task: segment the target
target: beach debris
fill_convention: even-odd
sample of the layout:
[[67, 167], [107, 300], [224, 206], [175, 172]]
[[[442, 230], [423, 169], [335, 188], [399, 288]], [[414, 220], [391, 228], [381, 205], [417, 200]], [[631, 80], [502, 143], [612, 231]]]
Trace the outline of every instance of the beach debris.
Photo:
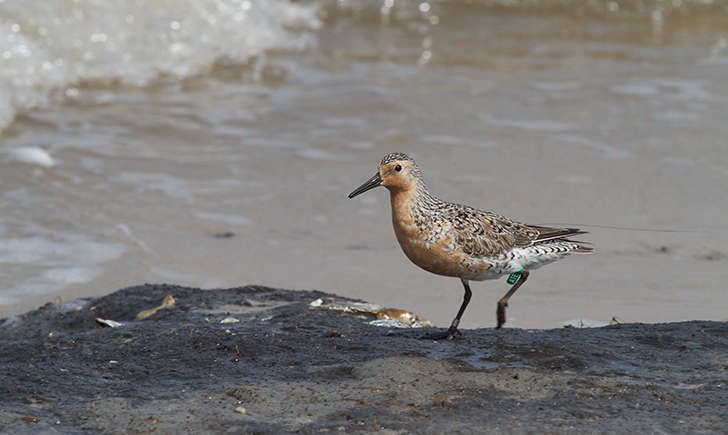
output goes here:
[[432, 323], [411, 312], [405, 310], [394, 308], [386, 308], [379, 310], [376, 314], [378, 319], [374, 321], [370, 322], [370, 324], [377, 326], [404, 328], [411, 327], [411, 328], [428, 327], [433, 327]]
[[79, 311], [84, 308], [89, 304], [89, 300], [80, 298], [61, 303], [59, 306], [60, 311], [64, 312], [68, 312]]
[[96, 322], [102, 325], [113, 328], [119, 327], [123, 326], [123, 323], [108, 319], [103, 319], [98, 317], [94, 320], [96, 320]]
[[240, 320], [234, 317], [230, 316], [231, 317], [226, 317], [226, 318], [220, 321], [220, 323], [226, 324], [227, 323], [238, 323]]
[[386, 319], [378, 319], [370, 321], [369, 324], [375, 326], [389, 328], [418, 328], [427, 326], [417, 322], [411, 323], [411, 324], [400, 321], [395, 319], [388, 318]]
[[235, 412], [236, 412], [240, 414], [246, 414], [247, 412], [247, 411], [244, 407], [240, 406], [235, 408]]
[[580, 318], [576, 318], [564, 322], [563, 327], [566, 328], [596, 328], [610, 325], [612, 322], [607, 322], [596, 320]]
[[368, 323], [375, 326], [403, 328], [410, 328], [431, 327], [432, 323], [411, 312], [396, 308], [386, 308], [375, 304], [354, 302], [334, 303], [336, 302], [326, 303], [320, 298], [310, 303], [309, 306], [314, 307], [318, 307], [351, 313], [365, 319], [375, 318]]
[[149, 317], [153, 315], [160, 310], [173, 306], [176, 302], [175, 298], [170, 294], [165, 297], [160, 305], [154, 308], [142, 311], [137, 314], [136, 319], [141, 320]]

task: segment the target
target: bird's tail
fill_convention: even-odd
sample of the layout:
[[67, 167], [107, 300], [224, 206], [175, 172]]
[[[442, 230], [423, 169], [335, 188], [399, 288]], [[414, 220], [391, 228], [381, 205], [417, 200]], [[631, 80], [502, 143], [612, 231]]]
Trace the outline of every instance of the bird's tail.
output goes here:
[[592, 247], [590, 242], [578, 241], [566, 239], [560, 239], [566, 242], [568, 242], [576, 246], [570, 250], [569, 253], [587, 254], [595, 252], [593, 247]]

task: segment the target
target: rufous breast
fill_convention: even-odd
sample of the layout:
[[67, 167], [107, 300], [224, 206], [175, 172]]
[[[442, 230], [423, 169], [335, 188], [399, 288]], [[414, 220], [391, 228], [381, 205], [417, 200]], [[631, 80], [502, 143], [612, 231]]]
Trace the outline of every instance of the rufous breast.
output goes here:
[[[468, 266], [469, 261], [466, 257], [455, 245], [446, 228], [442, 228], [443, 223], [433, 220], [428, 223], [426, 219], [424, 224], [415, 220], [417, 205], [415, 199], [415, 191], [400, 191], [391, 193], [391, 200], [393, 225], [397, 239], [406, 256], [416, 265], [430, 272], [441, 275], [459, 277], [473, 273]], [[420, 221], [422, 221], [422, 215], [420, 211]], [[436, 230], [436, 225], [440, 225]]]

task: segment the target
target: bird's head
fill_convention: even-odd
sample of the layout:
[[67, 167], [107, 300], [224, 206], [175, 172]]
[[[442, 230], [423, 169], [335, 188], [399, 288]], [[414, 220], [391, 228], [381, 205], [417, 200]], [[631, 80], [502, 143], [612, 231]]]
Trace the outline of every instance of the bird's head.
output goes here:
[[377, 172], [368, 180], [348, 195], [350, 199], [369, 190], [379, 186], [387, 187], [391, 191], [406, 191], [415, 188], [421, 176], [420, 171], [413, 159], [404, 153], [397, 152], [388, 154], [379, 162]]

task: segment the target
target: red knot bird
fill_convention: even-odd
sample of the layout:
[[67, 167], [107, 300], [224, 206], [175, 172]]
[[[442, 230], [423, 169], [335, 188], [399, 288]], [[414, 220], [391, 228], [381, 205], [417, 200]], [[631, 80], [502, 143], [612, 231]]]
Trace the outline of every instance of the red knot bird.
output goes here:
[[390, 153], [379, 162], [377, 172], [367, 181], [348, 195], [350, 199], [378, 186], [385, 186], [390, 192], [393, 225], [397, 239], [406, 256], [416, 265], [432, 273], [460, 278], [465, 290], [463, 302], [449, 328], [444, 332], [426, 336], [433, 339], [452, 338], [459, 333], [457, 328], [471, 297], [470, 280], [480, 281], [509, 275], [508, 284], [513, 284], [509, 291], [499, 300], [497, 307], [497, 328], [501, 328], [505, 322], [505, 314], [509, 299], [529, 277], [529, 271], [562, 258], [571, 253], [588, 253], [593, 251], [588, 242], [569, 240], [568, 237], [586, 233], [576, 228], [555, 228], [519, 223], [498, 214], [440, 200], [429, 192], [423, 180], [421, 171], [412, 158], [403, 153]]

